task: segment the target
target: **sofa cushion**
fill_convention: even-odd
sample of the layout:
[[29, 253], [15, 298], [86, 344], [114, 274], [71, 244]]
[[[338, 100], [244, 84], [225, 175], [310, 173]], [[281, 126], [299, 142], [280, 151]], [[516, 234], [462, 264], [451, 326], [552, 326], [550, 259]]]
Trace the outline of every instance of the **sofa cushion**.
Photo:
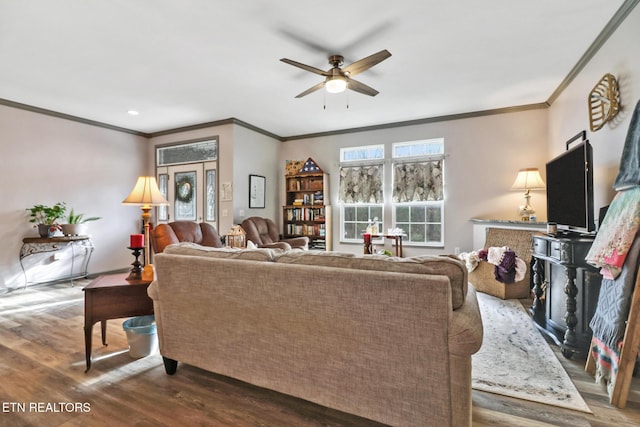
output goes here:
[[451, 283], [452, 305], [454, 310], [463, 306], [467, 294], [468, 286], [467, 270], [463, 262], [453, 256], [437, 255], [427, 255], [405, 258], [376, 255], [356, 256], [350, 253], [301, 251], [283, 253], [277, 256], [275, 261], [281, 263], [325, 266], [331, 267], [419, 274], [444, 275], [448, 277]]
[[291, 264], [312, 265], [316, 265], [332, 267], [345, 267], [345, 263], [344, 259], [354, 259], [356, 254], [343, 252], [310, 251], [296, 250], [280, 254], [276, 257], [275, 262]]
[[276, 255], [285, 252], [280, 249], [270, 248], [247, 249], [224, 247], [220, 248], [216, 248], [204, 246], [195, 243], [185, 242], [176, 244], [168, 245], [163, 252], [169, 254], [202, 256], [206, 257], [221, 258], [256, 261], [274, 261]]

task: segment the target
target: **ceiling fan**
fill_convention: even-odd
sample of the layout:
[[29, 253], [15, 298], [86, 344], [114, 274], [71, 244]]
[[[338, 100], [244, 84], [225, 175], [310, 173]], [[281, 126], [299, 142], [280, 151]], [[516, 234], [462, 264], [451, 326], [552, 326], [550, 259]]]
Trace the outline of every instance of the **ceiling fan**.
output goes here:
[[370, 96], [376, 96], [379, 92], [369, 86], [350, 78], [376, 65], [392, 55], [385, 49], [355, 62], [343, 68], [339, 68], [343, 65], [344, 58], [340, 55], [333, 55], [329, 56], [329, 63], [333, 67], [326, 71], [295, 61], [284, 58], [280, 59], [283, 62], [325, 77], [325, 81], [319, 83], [297, 95], [296, 98], [300, 98], [305, 96], [324, 87], [331, 93], [338, 93], [348, 89]]

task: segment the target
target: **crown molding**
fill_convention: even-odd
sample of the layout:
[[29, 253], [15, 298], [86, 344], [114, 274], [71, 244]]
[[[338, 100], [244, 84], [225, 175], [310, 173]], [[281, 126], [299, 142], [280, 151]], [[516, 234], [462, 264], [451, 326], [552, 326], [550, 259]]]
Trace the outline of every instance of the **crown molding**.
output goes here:
[[14, 108], [63, 119], [94, 126], [117, 131], [147, 138], [149, 138], [150, 134], [100, 122], [76, 116], [66, 114], [34, 106], [0, 98], [0, 104]]
[[640, 1], [640, 0], [625, 0], [621, 6], [589, 47], [560, 84], [547, 100], [547, 104], [551, 105], [561, 94], [584, 68], [600, 49]]
[[229, 118], [220, 120], [202, 123], [200, 124], [192, 125], [156, 132], [149, 134], [150, 138], [178, 133], [202, 129], [211, 127], [231, 124], [238, 125], [264, 135], [281, 141], [282, 137], [268, 131], [236, 118]]
[[360, 132], [374, 131], [399, 127], [405, 127], [440, 122], [463, 119], [523, 111], [548, 108], [550, 104], [544, 103], [532, 104], [488, 110], [448, 115], [419, 119], [368, 126], [331, 131], [291, 136], [281, 138], [281, 141], [286, 141], [321, 137], [337, 135]]

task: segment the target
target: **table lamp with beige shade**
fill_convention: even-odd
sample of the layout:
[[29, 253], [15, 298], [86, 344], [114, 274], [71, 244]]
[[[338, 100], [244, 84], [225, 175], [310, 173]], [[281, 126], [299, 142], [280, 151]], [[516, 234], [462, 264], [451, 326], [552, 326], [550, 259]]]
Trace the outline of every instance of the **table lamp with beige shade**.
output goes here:
[[144, 268], [142, 274], [142, 280], [153, 280], [154, 276], [153, 266], [149, 263], [149, 223], [151, 216], [151, 210], [153, 206], [169, 205], [169, 203], [159, 190], [155, 177], [151, 176], [140, 176], [131, 192], [122, 202], [123, 205], [139, 205], [142, 212], [142, 218], [144, 226]]
[[538, 168], [526, 168], [524, 169], [520, 169], [516, 178], [512, 186], [512, 190], [524, 190], [525, 205], [519, 207], [519, 213], [522, 221], [530, 221], [535, 214], [535, 211], [530, 204], [530, 190], [545, 190], [545, 184], [540, 175]]

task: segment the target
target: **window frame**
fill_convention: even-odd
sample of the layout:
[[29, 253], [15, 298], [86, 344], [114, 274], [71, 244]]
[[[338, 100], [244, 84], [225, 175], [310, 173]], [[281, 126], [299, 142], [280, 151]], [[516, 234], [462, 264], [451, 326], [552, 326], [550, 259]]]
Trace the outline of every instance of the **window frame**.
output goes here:
[[[340, 148], [340, 168], [344, 167], [371, 166], [380, 165], [383, 176], [382, 181], [382, 188], [383, 192], [382, 203], [346, 203], [339, 200], [340, 210], [340, 235], [339, 239], [340, 243], [362, 243], [362, 238], [356, 228], [354, 238], [345, 238], [346, 224], [353, 223], [358, 224], [367, 222], [357, 221], [357, 209], [366, 207], [369, 211], [369, 219], [375, 219], [371, 215], [371, 208], [379, 208], [381, 213], [378, 218], [379, 232], [382, 233], [382, 228], [384, 224], [385, 197], [384, 192], [384, 176], [385, 144], [372, 144], [366, 145]], [[345, 221], [345, 208], [356, 208], [355, 221]], [[377, 239], [373, 242], [377, 244], [382, 243], [382, 239]]]
[[[403, 241], [403, 245], [421, 247], [444, 247], [445, 211], [446, 199], [444, 177], [445, 161], [445, 154], [444, 137], [421, 140], [409, 141], [392, 143], [391, 148], [392, 156], [391, 160], [392, 164], [392, 169], [391, 178], [393, 182], [395, 174], [395, 165], [401, 163], [420, 163], [436, 161], [441, 161], [442, 175], [442, 200], [429, 200], [405, 202], [394, 202], [393, 194], [390, 201], [391, 207], [393, 228], [402, 228], [408, 236]], [[424, 225], [424, 242], [411, 241], [411, 224]], [[424, 207], [425, 210], [424, 221], [411, 221], [411, 207]], [[429, 240], [427, 229], [432, 224], [438, 224], [440, 228], [440, 240]], [[409, 222], [405, 221], [398, 223], [398, 208], [409, 207]], [[427, 210], [434, 207], [439, 207], [439, 221], [429, 221]], [[398, 148], [404, 148], [409, 150], [409, 154], [404, 154], [398, 153]], [[392, 188], [396, 184], [392, 182]], [[432, 150], [435, 146], [437, 150]], [[417, 154], [413, 154], [414, 149]]]
[[[367, 220], [363, 221], [358, 221], [357, 218], [357, 209], [362, 208], [368, 208], [368, 218], [373, 220], [377, 216], [371, 217], [371, 208], [379, 208], [381, 211], [381, 215], [378, 219], [379, 230], [379, 234], [383, 234], [381, 227], [384, 225], [384, 204], [342, 203], [340, 205], [340, 243], [362, 243], [362, 236], [359, 235], [360, 232], [357, 228], [355, 231], [355, 237], [351, 238], [345, 237], [346, 229], [345, 225], [353, 223], [356, 224], [364, 224], [364, 228], [360, 231], [364, 233], [366, 228]], [[345, 221], [345, 208], [351, 208], [356, 209], [356, 213], [354, 216], [357, 220], [351, 221]], [[373, 243], [379, 244], [383, 242], [382, 238], [373, 240]]]
[[[444, 247], [444, 200], [438, 201], [405, 202], [401, 203], [392, 203], [392, 221], [394, 225], [394, 228], [400, 228], [405, 231], [406, 236], [403, 240], [403, 245], [409, 246], [432, 247]], [[425, 221], [411, 221], [398, 223], [397, 216], [397, 207], [407, 207], [411, 208], [416, 207], [425, 207]], [[411, 241], [411, 224], [421, 225], [425, 225], [425, 239], [423, 242]], [[440, 224], [440, 239], [439, 241], [427, 239], [428, 233], [426, 230], [430, 224]], [[428, 220], [428, 215], [426, 211], [428, 208], [438, 206], [439, 204], [440, 216], [440, 221], [438, 222]], [[408, 231], [402, 226], [407, 225]]]

